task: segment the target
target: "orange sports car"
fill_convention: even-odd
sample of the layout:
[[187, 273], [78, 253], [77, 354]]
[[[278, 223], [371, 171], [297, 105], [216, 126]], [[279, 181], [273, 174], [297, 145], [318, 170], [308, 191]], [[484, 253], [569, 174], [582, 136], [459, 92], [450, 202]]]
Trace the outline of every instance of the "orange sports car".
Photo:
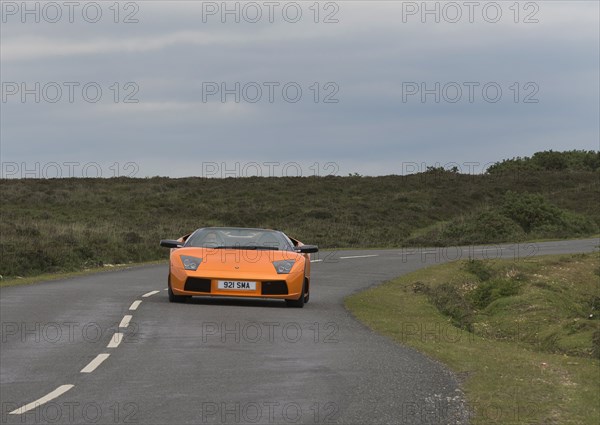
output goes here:
[[289, 306], [302, 308], [309, 300], [310, 292], [310, 253], [318, 252], [318, 246], [306, 245], [289, 237], [280, 231], [264, 229], [224, 227], [210, 227], [200, 229], [177, 240], [161, 240], [160, 246], [171, 248], [168, 283], [169, 302], [182, 302], [193, 296], [215, 296], [284, 299]]

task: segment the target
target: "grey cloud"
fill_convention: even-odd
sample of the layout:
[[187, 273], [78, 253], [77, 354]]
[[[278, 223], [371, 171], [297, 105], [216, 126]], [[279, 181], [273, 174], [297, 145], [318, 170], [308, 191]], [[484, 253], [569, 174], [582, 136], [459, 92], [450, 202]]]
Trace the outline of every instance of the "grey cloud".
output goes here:
[[[175, 6], [143, 2], [139, 24], [127, 25], [101, 24], [33, 25], [7, 24], [2, 26], [2, 81], [59, 81], [98, 82], [107, 93], [99, 104], [61, 102], [54, 104], [11, 101], [2, 104], [2, 161], [139, 161], [142, 175], [196, 173], [198, 161], [301, 161], [308, 167], [311, 163], [340, 162], [340, 171], [373, 174], [398, 173], [402, 161], [426, 162], [473, 161], [486, 162], [547, 149], [598, 149], [598, 4], [543, 4], [541, 24], [442, 24], [400, 23], [397, 7], [388, 2], [341, 4], [340, 23], [328, 25], [303, 21], [297, 24], [202, 24], [197, 5]], [[203, 103], [202, 82], [298, 82], [304, 90], [303, 100], [292, 105], [279, 97], [275, 103], [220, 102], [217, 96]], [[402, 102], [402, 82], [470, 82], [496, 82], [503, 87], [503, 100], [495, 105], [479, 98], [473, 103], [420, 102], [418, 95]], [[113, 82], [139, 84], [139, 104], [112, 103], [108, 88]], [[309, 86], [314, 82], [339, 84], [338, 104], [313, 103]], [[533, 82], [539, 86], [538, 104], [513, 103], [510, 84]], [[47, 40], [43, 51], [31, 41], [33, 36]]]

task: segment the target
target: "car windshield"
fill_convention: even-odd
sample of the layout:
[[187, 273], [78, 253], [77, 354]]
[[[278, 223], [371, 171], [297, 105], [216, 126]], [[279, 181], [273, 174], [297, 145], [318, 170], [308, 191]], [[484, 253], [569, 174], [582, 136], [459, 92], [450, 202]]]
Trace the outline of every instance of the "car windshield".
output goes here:
[[203, 228], [195, 231], [187, 240], [184, 247], [199, 247], [221, 249], [251, 249], [274, 250], [284, 250], [288, 251], [293, 250], [293, 245], [289, 239], [282, 233], [278, 231], [246, 228]]

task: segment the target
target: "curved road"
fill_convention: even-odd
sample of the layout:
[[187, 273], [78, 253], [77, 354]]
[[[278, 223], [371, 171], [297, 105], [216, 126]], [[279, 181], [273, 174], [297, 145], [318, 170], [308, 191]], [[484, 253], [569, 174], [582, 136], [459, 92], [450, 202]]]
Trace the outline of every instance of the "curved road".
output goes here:
[[480, 247], [323, 252], [314, 257], [311, 301], [302, 309], [290, 309], [281, 301], [213, 299], [194, 299], [185, 304], [168, 304], [165, 288], [167, 265], [148, 266], [26, 286], [4, 288], [0, 292], [1, 343], [0, 348], [0, 377], [1, 423], [191, 424], [214, 423], [315, 423], [376, 424], [468, 423], [468, 413], [457, 378], [440, 364], [369, 330], [344, 310], [343, 300], [347, 295], [422, 267], [459, 258], [480, 257], [522, 258], [533, 255], [595, 251], [598, 239]]

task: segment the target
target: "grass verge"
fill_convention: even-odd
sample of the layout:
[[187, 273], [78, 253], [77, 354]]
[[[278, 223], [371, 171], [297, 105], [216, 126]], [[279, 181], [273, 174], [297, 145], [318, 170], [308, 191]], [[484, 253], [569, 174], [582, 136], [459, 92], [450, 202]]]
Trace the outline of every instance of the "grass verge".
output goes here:
[[418, 271], [347, 298], [346, 306], [355, 316], [373, 329], [448, 365], [461, 379], [472, 412], [472, 424], [583, 424], [600, 423], [600, 286], [599, 253], [529, 258], [518, 262], [503, 260], [453, 262]]

